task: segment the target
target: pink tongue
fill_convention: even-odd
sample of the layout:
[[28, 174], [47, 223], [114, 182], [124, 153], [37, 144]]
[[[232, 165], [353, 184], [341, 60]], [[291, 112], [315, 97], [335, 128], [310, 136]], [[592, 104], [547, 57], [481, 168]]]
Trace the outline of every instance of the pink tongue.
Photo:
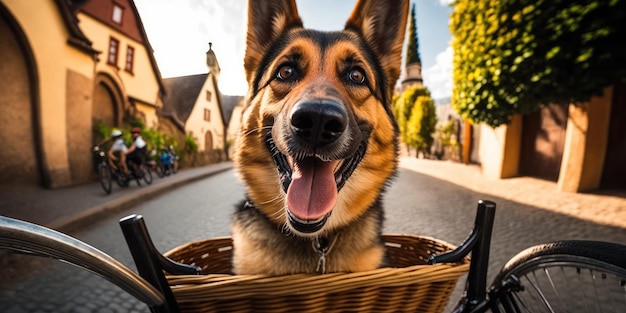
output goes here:
[[337, 190], [333, 170], [334, 166], [334, 162], [325, 162], [315, 158], [307, 158], [307, 159], [296, 161], [294, 163], [291, 183], [287, 191], [287, 204], [289, 211], [299, 219], [308, 220], [315, 220], [322, 217], [332, 210], [337, 200]]

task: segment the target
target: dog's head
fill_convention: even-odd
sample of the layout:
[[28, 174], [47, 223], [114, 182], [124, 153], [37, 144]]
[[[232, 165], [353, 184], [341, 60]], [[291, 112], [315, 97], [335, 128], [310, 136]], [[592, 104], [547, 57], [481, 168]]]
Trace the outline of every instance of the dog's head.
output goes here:
[[408, 11], [408, 0], [363, 0], [358, 2], [343, 31], [333, 32], [320, 32], [303, 28], [294, 0], [268, 1], [249, 0], [247, 44], [244, 62], [249, 89], [242, 125], [235, 152], [235, 164], [240, 176], [247, 185], [248, 195], [256, 207], [269, 218], [280, 224], [286, 224], [293, 233], [302, 236], [315, 236], [349, 223], [361, 215], [377, 198], [397, 166], [397, 127], [391, 112], [392, 91], [400, 72], [401, 54]]

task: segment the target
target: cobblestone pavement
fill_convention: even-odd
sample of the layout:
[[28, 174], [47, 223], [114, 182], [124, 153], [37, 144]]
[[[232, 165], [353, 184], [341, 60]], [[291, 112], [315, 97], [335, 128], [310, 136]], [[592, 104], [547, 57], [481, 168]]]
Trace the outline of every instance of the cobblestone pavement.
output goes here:
[[[477, 166], [469, 166], [448, 162], [403, 158], [397, 177], [389, 188], [384, 200], [386, 208], [385, 232], [427, 235], [458, 244], [467, 236], [472, 226], [477, 200], [484, 199], [495, 201], [498, 205], [493, 234], [489, 277], [493, 277], [506, 261], [523, 248], [534, 244], [563, 239], [591, 239], [626, 243], [626, 227], [622, 215], [624, 199], [617, 195], [573, 194], [558, 192], [554, 183], [528, 178], [489, 181], [481, 177]], [[73, 231], [72, 235], [102, 250], [130, 267], [134, 268], [117, 222], [119, 218], [130, 213], [143, 214], [154, 239], [160, 251], [166, 251], [183, 243], [204, 238], [228, 235], [232, 206], [243, 196], [243, 188], [235, 178], [232, 171], [227, 171], [179, 188], [173, 192], [156, 196], [127, 210], [106, 215]], [[117, 287], [94, 275], [54, 261], [19, 256], [10, 258], [11, 264], [0, 266], [0, 311], [13, 313], [30, 312], [148, 312], [147, 308]], [[458, 299], [463, 284], [460, 283], [451, 299]], [[611, 220], [594, 215], [613, 214]]]
[[450, 182], [473, 191], [490, 195], [535, 207], [598, 223], [620, 227], [626, 227], [626, 190], [606, 190], [587, 193], [571, 193], [559, 191], [556, 183], [530, 177], [519, 177], [504, 179], [487, 179], [481, 174], [479, 165], [464, 165], [459, 163], [447, 161], [440, 161], [403, 157], [400, 162], [401, 166], [410, 170]]

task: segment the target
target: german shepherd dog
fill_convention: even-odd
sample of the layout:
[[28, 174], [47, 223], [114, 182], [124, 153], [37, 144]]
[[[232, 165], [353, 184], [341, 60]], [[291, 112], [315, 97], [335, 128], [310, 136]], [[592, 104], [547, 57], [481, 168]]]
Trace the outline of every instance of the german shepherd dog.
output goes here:
[[249, 86], [240, 133], [237, 140], [234, 162], [237, 173], [246, 186], [247, 198], [234, 215], [232, 229], [233, 246], [232, 269], [235, 274], [282, 275], [300, 273], [349, 272], [371, 270], [385, 265], [385, 248], [381, 238], [383, 215], [381, 195], [397, 167], [397, 127], [391, 109], [392, 91], [400, 73], [401, 57], [408, 10], [408, 0], [359, 0], [347, 22], [343, 31], [323, 32], [305, 29], [297, 11], [295, 0], [250, 0], [248, 6], [248, 31], [244, 65]]

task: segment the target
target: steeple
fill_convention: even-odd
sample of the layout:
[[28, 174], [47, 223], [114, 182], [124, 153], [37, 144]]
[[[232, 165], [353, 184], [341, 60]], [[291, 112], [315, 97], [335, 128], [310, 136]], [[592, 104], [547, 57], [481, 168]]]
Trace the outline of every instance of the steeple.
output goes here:
[[411, 11], [411, 17], [409, 20], [407, 51], [404, 75], [402, 82], [402, 90], [414, 85], [417, 85], [421, 86], [423, 82], [421, 70], [421, 60], [419, 50], [417, 27], [415, 9], [415, 3], [413, 3]]
[[217, 77], [215, 78], [219, 78], [220, 73], [220, 69], [218, 61], [216, 56], [212, 49], [212, 42], [209, 42], [209, 49], [206, 53], [206, 60], [210, 73], [212, 73]]

